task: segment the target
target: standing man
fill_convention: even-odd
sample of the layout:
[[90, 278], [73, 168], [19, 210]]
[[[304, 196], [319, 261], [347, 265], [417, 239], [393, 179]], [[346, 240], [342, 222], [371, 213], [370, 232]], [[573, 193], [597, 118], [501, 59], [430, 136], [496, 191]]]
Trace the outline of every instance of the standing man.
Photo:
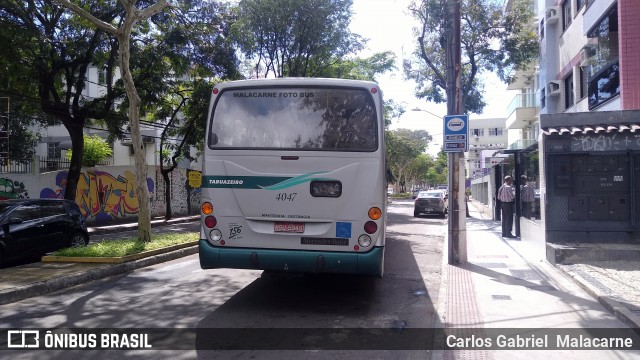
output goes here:
[[511, 238], [515, 238], [515, 236], [511, 233], [513, 225], [513, 209], [515, 197], [515, 191], [512, 185], [512, 179], [510, 175], [505, 176], [503, 185], [499, 188], [497, 196], [501, 203], [502, 215], [502, 237]]
[[534, 191], [532, 187], [528, 185], [526, 175], [521, 175], [521, 183], [522, 183], [520, 192], [521, 196], [521, 200], [522, 212], [524, 218], [530, 219], [531, 217], [532, 204], [535, 199], [535, 195]]

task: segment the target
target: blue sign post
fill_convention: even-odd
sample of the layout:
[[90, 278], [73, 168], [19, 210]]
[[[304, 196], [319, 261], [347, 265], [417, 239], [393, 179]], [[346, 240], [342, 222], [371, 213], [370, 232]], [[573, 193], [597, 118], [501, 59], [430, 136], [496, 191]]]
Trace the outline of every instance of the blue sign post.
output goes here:
[[444, 117], [444, 133], [443, 148], [445, 152], [464, 152], [468, 151], [469, 128], [468, 125], [468, 115], [448, 115]]

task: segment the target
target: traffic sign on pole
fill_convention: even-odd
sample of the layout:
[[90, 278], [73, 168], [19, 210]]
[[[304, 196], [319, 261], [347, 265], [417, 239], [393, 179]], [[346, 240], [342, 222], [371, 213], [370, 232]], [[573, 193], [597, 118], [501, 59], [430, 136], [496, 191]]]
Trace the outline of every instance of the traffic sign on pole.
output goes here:
[[468, 123], [468, 115], [448, 115], [444, 117], [444, 133], [443, 131], [444, 138], [443, 147], [445, 152], [464, 152], [468, 151], [469, 128]]

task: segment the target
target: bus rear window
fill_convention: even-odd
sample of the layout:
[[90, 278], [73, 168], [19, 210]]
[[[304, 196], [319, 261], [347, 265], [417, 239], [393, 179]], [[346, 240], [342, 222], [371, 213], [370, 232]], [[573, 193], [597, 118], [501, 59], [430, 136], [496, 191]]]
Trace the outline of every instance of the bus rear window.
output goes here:
[[376, 107], [371, 95], [365, 89], [337, 88], [278, 88], [255, 88], [226, 90], [221, 93], [215, 104], [210, 126], [209, 147], [213, 149], [268, 149], [338, 151], [362, 151], [369, 152], [377, 150], [378, 146]]

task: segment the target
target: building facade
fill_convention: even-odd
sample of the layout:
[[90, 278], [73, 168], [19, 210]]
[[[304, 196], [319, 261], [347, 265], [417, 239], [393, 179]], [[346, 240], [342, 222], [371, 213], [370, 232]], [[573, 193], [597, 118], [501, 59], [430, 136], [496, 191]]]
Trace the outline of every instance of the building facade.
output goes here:
[[518, 130], [520, 139], [514, 142], [510, 135], [509, 152], [515, 163], [502, 169], [520, 180], [520, 175], [526, 175], [528, 184], [536, 187], [536, 198], [540, 203], [540, 219], [524, 219], [521, 205], [516, 212], [517, 222], [522, 240], [530, 242], [544, 254], [547, 243], [617, 242], [640, 243], [640, 182], [640, 53], [640, 23], [636, 20], [640, 12], [640, 2], [635, 0], [535, 0], [540, 48], [540, 60], [531, 66], [531, 71], [521, 71], [513, 75], [517, 80], [510, 84], [509, 89], [522, 91], [522, 99], [513, 102], [524, 105], [511, 112], [507, 121], [508, 131]]

